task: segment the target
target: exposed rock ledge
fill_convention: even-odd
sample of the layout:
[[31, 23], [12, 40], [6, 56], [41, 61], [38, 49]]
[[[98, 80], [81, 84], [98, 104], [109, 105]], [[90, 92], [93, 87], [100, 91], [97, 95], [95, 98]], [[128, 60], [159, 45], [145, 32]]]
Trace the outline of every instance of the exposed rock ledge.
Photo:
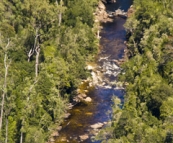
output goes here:
[[108, 17], [108, 13], [106, 12], [106, 8], [102, 1], [99, 1], [98, 6], [96, 9], [96, 12], [94, 13], [95, 17], [95, 22], [103, 22], [112, 21], [112, 19]]
[[[124, 18], [125, 18], [129, 15], [128, 14], [127, 12], [124, 12], [124, 10], [118, 9], [112, 12], [112, 11], [107, 12], [106, 9], [105, 4], [106, 2], [103, 3], [103, 1], [99, 1], [98, 6], [95, 13], [93, 13], [95, 16], [95, 22], [105, 22], [103, 23], [107, 22], [111, 22], [114, 20], [111, 18], [118, 16]], [[115, 2], [117, 1], [112, 1]]]

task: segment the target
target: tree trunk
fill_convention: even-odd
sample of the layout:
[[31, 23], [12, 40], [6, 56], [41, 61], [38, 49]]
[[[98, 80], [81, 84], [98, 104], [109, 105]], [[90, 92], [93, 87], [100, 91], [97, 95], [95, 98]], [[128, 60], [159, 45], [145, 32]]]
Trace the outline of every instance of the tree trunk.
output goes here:
[[97, 34], [97, 38], [100, 39], [100, 31], [98, 29]]
[[63, 5], [63, 1], [62, 0], [60, 1], [60, 5], [59, 5], [57, 0], [56, 1], [56, 3], [59, 8], [58, 21], [59, 19], [58, 26], [61, 26], [62, 18]]
[[39, 29], [38, 27], [36, 30], [34, 43], [34, 47], [30, 49], [30, 50], [27, 55], [28, 57], [28, 62], [30, 62], [31, 58], [31, 57], [34, 53], [36, 49], [38, 41], [39, 35], [38, 33]]
[[5, 94], [3, 90], [1, 105], [1, 110], [0, 123], [0, 132], [2, 128], [2, 122], [3, 116], [3, 112], [4, 108], [3, 110], [4, 106], [4, 102]]
[[8, 117], [6, 117], [6, 132], [5, 143], [9, 142], [8, 141]]
[[7, 80], [8, 70], [9, 64], [7, 64], [7, 58], [8, 60], [7, 54], [7, 50], [10, 43], [9, 39], [8, 38], [8, 42], [5, 48], [4, 62], [4, 66], [5, 70], [4, 77], [3, 92], [2, 95], [1, 108], [0, 123], [0, 130], [1, 132], [3, 120], [4, 108], [5, 98], [7, 91]]
[[34, 53], [34, 51], [35, 50], [31, 49], [30, 50], [28, 53], [28, 62], [30, 62], [31, 57]]
[[61, 26], [62, 17], [62, 13], [60, 12], [58, 16], [59, 17], [59, 21], [58, 26]]
[[20, 143], [23, 143], [23, 132], [21, 132], [20, 139]]
[[38, 77], [38, 73], [39, 69], [38, 70], [39, 66], [39, 60], [40, 50], [40, 46], [38, 46], [35, 51], [36, 51], [36, 55], [35, 68], [35, 77]]

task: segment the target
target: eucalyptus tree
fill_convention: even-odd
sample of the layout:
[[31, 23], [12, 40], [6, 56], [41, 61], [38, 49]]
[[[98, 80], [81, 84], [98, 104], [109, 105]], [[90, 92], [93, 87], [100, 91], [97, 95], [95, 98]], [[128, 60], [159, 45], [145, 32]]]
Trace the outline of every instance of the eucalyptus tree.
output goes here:
[[32, 56], [35, 55], [35, 77], [38, 77], [39, 69], [39, 61], [41, 49], [44, 47], [44, 42], [52, 38], [50, 34], [52, 28], [56, 27], [56, 22], [58, 21], [57, 16], [59, 12], [59, 6], [58, 9], [56, 8], [55, 4], [51, 4], [47, 1], [46, 0], [42, 1], [35, 0], [27, 1], [25, 0], [23, 3], [23, 13], [25, 17], [27, 23], [27, 27], [30, 32], [29, 31], [32, 40], [33, 39], [31, 44], [27, 46], [29, 46], [28, 53], [28, 61], [30, 61]]
[[1, 34], [0, 42], [0, 46], [3, 48], [4, 52], [4, 70], [5, 68], [4, 77], [4, 81], [2, 86], [2, 90], [1, 105], [1, 109], [0, 124], [0, 131], [2, 128], [2, 124], [4, 112], [4, 108], [5, 100], [7, 92], [7, 80], [8, 70], [10, 63], [11, 62], [7, 60], [9, 60], [7, 55], [9, 46], [10, 45], [10, 41], [8, 38], [6, 45], [2, 45], [4, 44], [2, 41], [2, 36]]
[[59, 0], [56, 0], [56, 3], [58, 11], [58, 17], [59, 23], [58, 21], [58, 26], [60, 26], [62, 22], [62, 16], [66, 9], [66, 6], [65, 8], [63, 0], [60, 0], [59, 4], [58, 1]]
[[[5, 143], [9, 142], [8, 141], [8, 123], [8, 119], [11, 113], [11, 111], [15, 109], [15, 94], [14, 96], [11, 92], [13, 87], [14, 87], [14, 84], [12, 72], [11, 66], [12, 68], [12, 63], [14, 62], [12, 56], [11, 58], [11, 54], [15, 49], [16, 51], [15, 40], [13, 33], [14, 35], [14, 30], [10, 29], [10, 33], [7, 34], [7, 28], [4, 32], [1, 28], [0, 33], [1, 31], [0, 38], [0, 45], [1, 57], [0, 61], [4, 61], [2, 63], [4, 64], [0, 65], [1, 69], [1, 76], [2, 78], [0, 83], [1, 83], [2, 90], [1, 88], [0, 91], [2, 92], [1, 99], [1, 105], [0, 124], [0, 132], [3, 131], [3, 127], [5, 127]], [[7, 23], [6, 22], [6, 26], [8, 25], [11, 29], [12, 27]], [[2, 25], [1, 25], [2, 27], [4, 26]], [[5, 32], [6, 34], [3, 33]], [[7, 35], [7, 39], [6, 37]]]
[[[76, 4], [81, 4], [88, 14], [83, 15], [83, 10], [80, 6], [76, 6], [72, 3], [74, 1], [60, 0], [45, 0], [41, 1], [37, 0], [5, 0], [0, 2], [0, 55], [0, 75], [1, 109], [0, 121], [1, 133], [0, 142], [6, 142], [14, 143], [16, 142], [25, 143], [33, 142], [31, 143], [43, 142], [48, 139], [49, 134], [54, 127], [53, 123], [60, 123], [67, 109], [67, 102], [69, 102], [70, 97], [74, 95], [74, 91], [77, 87], [81, 79], [86, 78], [85, 62], [97, 51], [97, 47], [94, 34], [92, 30], [93, 16], [92, 12], [97, 0], [87, 1], [74, 0]], [[67, 24], [71, 20], [67, 18], [72, 9], [76, 11], [72, 14], [77, 21], [75, 25]]]
[[[0, 27], [0, 45], [1, 57], [0, 62], [1, 60], [2, 64], [0, 64], [1, 72], [1, 77], [2, 77], [0, 82], [1, 86], [0, 92], [1, 90], [1, 96], [0, 117], [0, 133], [2, 133], [2, 129], [4, 122], [4, 120], [6, 117], [6, 121], [8, 117], [6, 116], [4, 119], [4, 116], [6, 112], [6, 108], [5, 108], [8, 103], [9, 105], [7, 98], [8, 100], [8, 91], [9, 85], [8, 83], [10, 78], [8, 78], [9, 70], [10, 64], [11, 66], [11, 60], [13, 60], [9, 58], [10, 53], [10, 49], [11, 50], [14, 48], [13, 41], [15, 34], [14, 28], [11, 24], [13, 18], [13, 14], [11, 12], [9, 8], [6, 12], [6, 9], [5, 2], [2, 2], [0, 6], [0, 20], [1, 18]], [[6, 122], [6, 133], [7, 131], [8, 122]], [[7, 132], [6, 134], [6, 143], [7, 141]]]

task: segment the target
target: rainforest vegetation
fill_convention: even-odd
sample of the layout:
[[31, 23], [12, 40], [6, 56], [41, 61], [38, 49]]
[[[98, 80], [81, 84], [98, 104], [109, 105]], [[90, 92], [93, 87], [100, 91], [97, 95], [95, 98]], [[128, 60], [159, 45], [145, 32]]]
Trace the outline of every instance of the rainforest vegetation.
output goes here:
[[51, 132], [62, 120], [67, 108], [67, 104], [74, 95], [75, 97], [75, 91], [81, 80], [86, 78], [88, 75], [85, 69], [87, 61], [91, 60], [97, 51], [98, 44], [98, 40], [96, 39], [93, 13], [98, 2], [97, 0], [0, 0], [0, 143], [43, 143], [47, 141]]
[[173, 12], [172, 14], [173, 9], [172, 0], [134, 0], [133, 5], [134, 12], [127, 20], [125, 27], [127, 31], [128, 60], [122, 65], [123, 70], [120, 79], [127, 85], [125, 91], [124, 103], [123, 106], [121, 102], [118, 98], [114, 98], [113, 117], [111, 126], [106, 128], [106, 133], [104, 130], [100, 137], [106, 139], [102, 142], [109, 143], [173, 143]]

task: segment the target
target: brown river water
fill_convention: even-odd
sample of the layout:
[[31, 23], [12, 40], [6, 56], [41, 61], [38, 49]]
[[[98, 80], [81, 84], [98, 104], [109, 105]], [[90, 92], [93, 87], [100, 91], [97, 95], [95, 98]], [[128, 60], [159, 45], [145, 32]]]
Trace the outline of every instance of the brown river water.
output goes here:
[[[112, 96], [117, 96], [123, 101], [124, 90], [113, 86], [110, 86], [109, 83], [116, 80], [116, 76], [112, 75], [110, 76], [106, 74], [103, 74], [103, 80], [109, 80], [109, 82], [105, 82], [105, 84], [101, 86], [98, 86], [94, 88], [89, 90], [88, 96], [92, 98], [92, 102], [90, 103], [81, 103], [77, 105], [71, 110], [69, 111], [71, 115], [63, 124], [63, 129], [59, 132], [60, 136], [56, 139], [56, 143], [67, 143], [65, 142], [74, 143], [82, 142], [85, 143], [92, 143], [92, 130], [90, 126], [91, 125], [100, 122], [102, 123], [111, 120], [111, 114]], [[102, 24], [103, 28], [101, 31], [100, 36], [101, 36], [100, 43], [100, 52], [98, 56], [98, 61], [96, 62], [99, 67], [103, 68], [105, 63], [112, 64], [112, 61], [117, 60], [123, 58], [124, 50], [126, 47], [124, 43], [126, 35], [126, 34], [125, 30], [123, 26], [126, 20], [126, 19], [121, 18], [119, 17], [115, 17], [113, 21], [114, 22], [110, 22]], [[117, 0], [117, 2], [112, 4], [106, 4], [107, 10], [112, 11], [114, 11], [119, 8], [124, 10], [125, 12], [132, 4], [132, 0]], [[82, 141], [80, 140], [79, 136], [85, 134], [89, 135], [89, 139]], [[113, 70], [108, 70], [114, 73], [119, 71]], [[99, 60], [103, 57], [108, 57], [107, 59]], [[94, 141], [94, 143], [99, 143], [102, 141]], [[106, 67], [106, 69], [110, 69], [108, 68]]]

